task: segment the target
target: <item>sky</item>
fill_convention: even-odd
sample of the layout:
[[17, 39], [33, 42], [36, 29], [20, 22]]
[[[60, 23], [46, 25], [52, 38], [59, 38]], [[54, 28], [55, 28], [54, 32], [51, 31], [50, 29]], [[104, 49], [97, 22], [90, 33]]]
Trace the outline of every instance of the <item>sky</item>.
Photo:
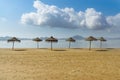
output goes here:
[[0, 0], [0, 36], [4, 37], [5, 36], [9, 36], [24, 37], [28, 38], [39, 37], [46, 37], [53, 36], [61, 38], [64, 37], [70, 37], [75, 35], [79, 35], [85, 37], [89, 36], [102, 37], [100, 36], [107, 37], [120, 37], [120, 0]]

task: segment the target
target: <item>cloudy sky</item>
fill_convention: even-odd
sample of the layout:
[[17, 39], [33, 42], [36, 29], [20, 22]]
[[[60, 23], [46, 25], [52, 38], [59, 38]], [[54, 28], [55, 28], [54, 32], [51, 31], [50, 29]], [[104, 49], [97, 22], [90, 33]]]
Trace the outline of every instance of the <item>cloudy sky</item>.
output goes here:
[[98, 37], [100, 36], [109, 37], [120, 37], [120, 0], [0, 0], [0, 36], [12, 36], [33, 38], [34, 37], [42, 37], [47, 36], [47, 37], [51, 36], [60, 37], [68, 37], [76, 35], [80, 35], [85, 37], [90, 35]]

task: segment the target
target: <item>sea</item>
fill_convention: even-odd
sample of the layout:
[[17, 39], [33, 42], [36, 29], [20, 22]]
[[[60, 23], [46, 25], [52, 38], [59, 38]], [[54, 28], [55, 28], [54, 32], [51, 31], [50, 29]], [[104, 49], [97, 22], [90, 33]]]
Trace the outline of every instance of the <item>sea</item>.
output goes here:
[[[15, 48], [36, 48], [37, 47], [37, 43], [35, 41], [29, 40], [21, 40], [20, 44], [19, 42], [15, 42]], [[109, 40], [107, 41], [102, 43], [102, 47], [105, 48], [120, 48], [120, 40]], [[71, 48], [88, 48], [89, 46], [89, 41], [81, 40], [76, 40], [76, 42], [71, 43]], [[69, 46], [69, 42], [68, 42], [64, 40], [60, 40], [56, 43], [53, 43], [53, 47], [56, 48], [68, 48]], [[0, 48], [11, 48], [12, 47], [12, 43], [10, 41], [9, 43], [6, 41], [0, 41]], [[49, 42], [41, 41], [43, 42], [39, 42], [39, 48], [50, 48], [50, 44], [51, 45]], [[100, 41], [92, 41], [92, 48], [99, 48], [100, 46]]]

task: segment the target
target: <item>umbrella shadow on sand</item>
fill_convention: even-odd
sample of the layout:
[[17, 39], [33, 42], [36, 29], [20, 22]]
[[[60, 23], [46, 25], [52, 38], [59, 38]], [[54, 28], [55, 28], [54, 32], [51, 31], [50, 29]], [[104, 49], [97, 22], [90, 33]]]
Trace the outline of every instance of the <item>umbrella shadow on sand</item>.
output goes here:
[[28, 51], [25, 49], [15, 49], [12, 51]]
[[106, 49], [102, 49], [104, 50], [95, 50], [98, 51], [109, 51]]
[[76, 49], [81, 50], [85, 48], [70, 48], [73, 49], [75, 49], [78, 50]]
[[99, 49], [95, 51], [109, 51], [114, 49], [116, 48], [105, 48], [103, 49]]
[[52, 51], [66, 51], [68, 50], [62, 49], [55, 49]]

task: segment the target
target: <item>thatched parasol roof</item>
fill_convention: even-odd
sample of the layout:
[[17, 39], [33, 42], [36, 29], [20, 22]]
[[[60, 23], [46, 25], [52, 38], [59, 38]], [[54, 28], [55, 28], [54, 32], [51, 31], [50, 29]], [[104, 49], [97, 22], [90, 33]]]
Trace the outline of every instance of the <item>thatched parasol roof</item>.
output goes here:
[[37, 37], [38, 38], [34, 38], [33, 41], [36, 41], [39, 42], [43, 40], [41, 39]]
[[45, 41], [50, 42], [58, 42], [58, 39], [54, 38], [52, 35], [51, 37], [46, 39]]
[[77, 41], [71, 37], [67, 39], [66, 40], [66, 41], [73, 42]]
[[97, 39], [95, 37], [91, 36], [90, 36], [84, 40], [89, 41], [97, 41]]
[[6, 40], [9, 42], [14, 42], [12, 41], [20, 42], [22, 41], [15, 37], [11, 37], [13, 38]]
[[97, 40], [104, 41], [108, 41], [102, 37], [101, 37]]

